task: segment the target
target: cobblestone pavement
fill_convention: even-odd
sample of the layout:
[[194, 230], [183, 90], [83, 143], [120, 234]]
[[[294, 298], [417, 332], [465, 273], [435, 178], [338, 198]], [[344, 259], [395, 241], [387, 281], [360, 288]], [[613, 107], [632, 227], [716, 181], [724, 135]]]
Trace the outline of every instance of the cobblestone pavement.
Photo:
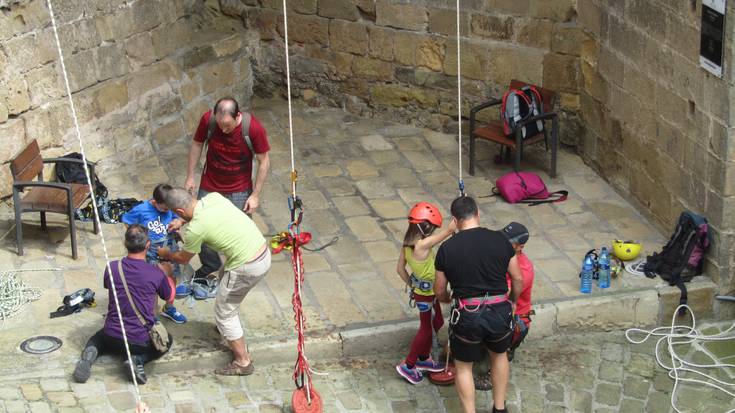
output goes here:
[[[656, 364], [652, 353], [654, 344], [634, 345], [627, 343], [622, 332], [614, 332], [559, 336], [526, 342], [518, 351], [512, 366], [512, 377], [508, 400], [510, 413], [556, 412], [668, 412], [673, 382]], [[186, 412], [290, 412], [290, 398], [293, 387], [290, 362], [258, 366], [253, 376], [241, 378], [220, 377], [207, 370], [170, 374], [151, 374], [146, 385], [141, 386], [142, 397], [155, 411]], [[399, 358], [383, 356], [376, 359], [355, 359], [315, 363], [315, 370], [328, 375], [315, 375], [314, 383], [324, 400], [324, 412], [460, 412], [460, 406], [454, 387], [438, 387], [426, 382], [412, 387], [394, 374], [393, 365]], [[18, 380], [8, 377], [0, 378], [0, 410], [10, 412], [98, 412], [130, 410], [134, 403], [134, 391], [117, 368], [95, 374], [87, 384], [72, 383], [68, 372], [42, 379]], [[735, 407], [735, 400], [725, 394], [701, 387], [687, 386], [678, 389], [677, 405], [685, 412], [718, 413]], [[735, 358], [735, 342], [729, 341], [704, 349], [698, 346], [690, 350], [687, 359], [709, 363], [705, 352], [731, 364]], [[478, 392], [478, 411], [487, 411], [491, 398], [490, 392]], [[720, 378], [733, 381], [735, 372], [718, 372]], [[712, 334], [724, 325], [705, 328], [705, 333]]]

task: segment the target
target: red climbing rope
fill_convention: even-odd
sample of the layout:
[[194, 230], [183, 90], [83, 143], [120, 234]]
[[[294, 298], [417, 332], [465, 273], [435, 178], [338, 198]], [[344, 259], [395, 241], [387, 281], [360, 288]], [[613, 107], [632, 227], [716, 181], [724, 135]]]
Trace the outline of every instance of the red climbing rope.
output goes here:
[[270, 244], [274, 253], [278, 253], [284, 250], [292, 252], [291, 260], [294, 273], [294, 291], [292, 297], [292, 305], [294, 312], [295, 329], [297, 334], [297, 357], [292, 378], [297, 388], [294, 392], [292, 398], [292, 405], [295, 413], [322, 413], [322, 402], [319, 393], [314, 389], [311, 376], [311, 370], [305, 352], [305, 340], [306, 318], [303, 311], [302, 298], [302, 288], [305, 273], [302, 255], [302, 247], [311, 241], [311, 233], [299, 231], [302, 217], [301, 202], [297, 197], [288, 199], [291, 216], [291, 223], [288, 228], [288, 232], [281, 232], [273, 237]]
[[[292, 255], [291, 259], [294, 272], [294, 292], [292, 298], [292, 304], [297, 335], [297, 359], [295, 364], [293, 378], [297, 388], [306, 387], [312, 393], [313, 387], [311, 384], [311, 375], [308, 362], [304, 350], [305, 341], [304, 337], [304, 333], [306, 326], [306, 318], [303, 312], [301, 293], [301, 287], [304, 281], [304, 272], [302, 255], [299, 243], [297, 239], [292, 237]], [[308, 395], [313, 397], [313, 394]]]

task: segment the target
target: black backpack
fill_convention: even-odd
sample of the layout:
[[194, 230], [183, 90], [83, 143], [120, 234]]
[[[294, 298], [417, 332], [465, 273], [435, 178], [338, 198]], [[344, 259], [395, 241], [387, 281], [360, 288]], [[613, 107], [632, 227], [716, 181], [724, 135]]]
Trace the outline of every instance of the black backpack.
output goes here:
[[[83, 165], [79, 163], [61, 162], [56, 164], [55, 174], [58, 182], [66, 183], [87, 184], [86, 174]], [[107, 198], [108, 192], [107, 187], [103, 185], [96, 174], [91, 177], [94, 187], [94, 191], [97, 197]], [[74, 152], [63, 156], [62, 158], [70, 158], [82, 160], [82, 154]]]
[[678, 223], [670, 239], [660, 252], [647, 257], [644, 267], [644, 274], [651, 279], [658, 275], [672, 286], [676, 285], [681, 291], [680, 304], [687, 304], [687, 290], [684, 283], [691, 281], [693, 277], [703, 274], [704, 256], [713, 242], [712, 235], [708, 230], [708, 222], [706, 218], [688, 211], [683, 211], [680, 216]]
[[[109, 199], [102, 197], [97, 197], [96, 201], [100, 215], [100, 221], [109, 224], [114, 224], [122, 222], [122, 216], [131, 209], [142, 202], [134, 198], [125, 198]], [[92, 203], [89, 204], [83, 208], [76, 210], [75, 219], [85, 222], [91, 221], [93, 218], [93, 210]]]

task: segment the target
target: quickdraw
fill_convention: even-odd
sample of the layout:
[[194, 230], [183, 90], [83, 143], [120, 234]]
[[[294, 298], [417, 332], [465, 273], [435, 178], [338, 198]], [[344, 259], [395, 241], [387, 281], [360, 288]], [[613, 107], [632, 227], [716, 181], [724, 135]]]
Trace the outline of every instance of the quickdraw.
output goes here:
[[291, 221], [289, 227], [295, 226], [299, 226], [302, 220], [303, 216], [303, 204], [301, 200], [298, 196], [289, 196], [288, 201], [288, 205], [290, 213]]

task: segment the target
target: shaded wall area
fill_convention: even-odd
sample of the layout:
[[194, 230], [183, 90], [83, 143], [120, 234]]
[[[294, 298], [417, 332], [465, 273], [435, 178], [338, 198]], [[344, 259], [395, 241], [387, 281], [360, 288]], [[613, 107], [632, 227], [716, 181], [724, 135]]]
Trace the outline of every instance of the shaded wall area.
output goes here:
[[582, 71], [581, 113], [584, 129], [579, 149], [589, 163], [618, 190], [637, 202], [668, 234], [673, 230], [681, 210], [688, 209], [707, 216], [715, 233], [715, 245], [708, 258], [707, 273], [720, 285], [722, 293], [733, 293], [733, 267], [735, 232], [735, 181], [734, 176], [735, 146], [732, 141], [733, 107], [732, 37], [733, 3], [728, 4], [724, 77], [719, 79], [699, 67], [699, 52], [701, 1], [630, 0], [624, 1], [578, 0], [578, 23], [591, 38], [582, 47], [580, 66]]
[[[151, 158], [156, 152], [163, 161], [182, 155], [181, 145], [171, 144], [190, 137], [201, 114], [221, 95], [230, 94], [238, 97], [246, 106], [252, 94], [252, 60], [258, 52], [258, 36], [249, 36], [242, 23], [222, 16], [217, 5], [210, 2], [178, 0], [112, 0], [98, 1], [64, 0], [53, 2], [71, 88], [88, 157], [102, 162], [102, 168], [112, 168], [125, 162]], [[49, 157], [79, 150], [62, 76], [48, 10], [44, 0], [0, 1], [0, 162], [6, 161], [32, 139], [39, 140], [43, 155]], [[0, 169], [0, 195], [9, 196], [11, 178], [7, 166]]]

